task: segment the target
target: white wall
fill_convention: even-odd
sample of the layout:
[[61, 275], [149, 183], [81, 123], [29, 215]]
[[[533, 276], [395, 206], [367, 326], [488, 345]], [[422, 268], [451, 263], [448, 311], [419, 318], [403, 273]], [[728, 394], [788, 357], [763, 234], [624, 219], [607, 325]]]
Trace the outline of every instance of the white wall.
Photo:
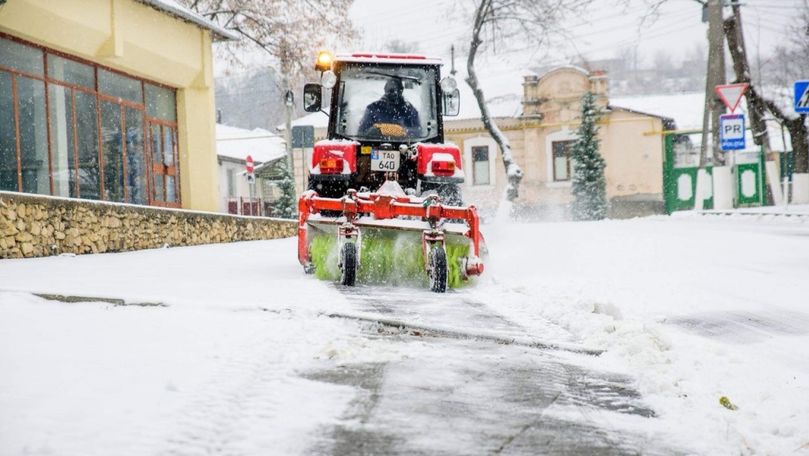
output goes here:
[[228, 182], [227, 180], [228, 170], [233, 170], [235, 181], [235, 197], [238, 201], [238, 197], [249, 198], [249, 189], [246, 176], [243, 174], [245, 170], [244, 164], [220, 160], [218, 168], [219, 181], [218, 198], [218, 210], [227, 214], [227, 202], [229, 198], [228, 191]]

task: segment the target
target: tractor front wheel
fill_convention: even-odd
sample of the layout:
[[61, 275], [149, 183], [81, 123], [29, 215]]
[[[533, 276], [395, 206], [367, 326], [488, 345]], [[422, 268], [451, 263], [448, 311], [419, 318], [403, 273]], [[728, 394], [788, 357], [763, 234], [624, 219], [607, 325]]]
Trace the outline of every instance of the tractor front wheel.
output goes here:
[[448, 269], [446, 252], [443, 246], [439, 246], [431, 249], [429, 256], [430, 272], [429, 276], [430, 280], [430, 288], [433, 292], [442, 293], [446, 292], [447, 287]]
[[343, 244], [340, 254], [341, 284], [347, 286], [354, 286], [356, 281], [357, 261], [357, 251], [355, 243], [351, 242], [347, 242]]

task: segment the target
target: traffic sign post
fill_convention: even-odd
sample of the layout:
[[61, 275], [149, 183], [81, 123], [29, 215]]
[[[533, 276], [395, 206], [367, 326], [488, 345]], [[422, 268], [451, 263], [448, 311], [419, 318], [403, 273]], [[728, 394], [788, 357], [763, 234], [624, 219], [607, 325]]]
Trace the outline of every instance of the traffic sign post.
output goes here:
[[[315, 140], [315, 131], [314, 126], [308, 125], [304, 125], [300, 126], [292, 126], [292, 149], [301, 149], [301, 155], [304, 171], [307, 167], [307, 155], [306, 150], [313, 148]], [[304, 172], [301, 184], [302, 184], [302, 192], [306, 190], [307, 186], [307, 179], [306, 172]]]
[[800, 114], [809, 113], [809, 80], [799, 80], [794, 83], [794, 108], [795, 112]]
[[745, 147], [745, 118], [744, 114], [725, 114], [720, 116], [720, 142], [721, 150], [725, 151], [736, 150], [743, 150]]
[[253, 174], [254, 172], [254, 163], [253, 159], [251, 155], [247, 155], [246, 160], [245, 167], [246, 165], [246, 170], [247, 174]]
[[251, 155], [247, 155], [245, 162], [245, 168], [247, 177], [249, 194], [249, 199], [248, 206], [250, 209], [250, 215], [255, 215], [253, 208], [255, 176], [254, 173], [254, 163], [253, 159]]
[[730, 111], [732, 114], [737, 109], [742, 97], [750, 85], [747, 83], [739, 83], [735, 84], [718, 85], [714, 88], [718, 95], [725, 105]]

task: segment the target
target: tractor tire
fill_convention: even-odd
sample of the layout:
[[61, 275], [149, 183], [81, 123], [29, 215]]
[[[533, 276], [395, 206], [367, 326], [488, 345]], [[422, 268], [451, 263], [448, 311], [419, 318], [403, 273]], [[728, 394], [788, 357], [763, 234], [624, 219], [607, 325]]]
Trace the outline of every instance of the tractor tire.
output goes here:
[[340, 258], [340, 264], [341, 274], [340, 283], [345, 286], [354, 286], [356, 281], [357, 263], [357, 252], [356, 245], [352, 242], [346, 242], [341, 249]]
[[430, 290], [437, 293], [443, 293], [447, 290], [448, 268], [446, 252], [443, 246], [432, 248], [429, 255], [429, 262], [431, 270], [429, 275], [430, 281]]

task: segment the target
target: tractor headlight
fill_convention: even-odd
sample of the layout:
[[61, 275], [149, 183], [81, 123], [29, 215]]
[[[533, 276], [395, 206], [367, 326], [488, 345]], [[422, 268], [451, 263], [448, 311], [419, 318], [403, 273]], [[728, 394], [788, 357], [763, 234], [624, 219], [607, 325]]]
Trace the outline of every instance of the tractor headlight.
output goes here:
[[321, 84], [324, 88], [329, 89], [333, 88], [335, 86], [337, 79], [336, 75], [333, 71], [329, 70], [323, 73], [321, 77]]
[[455, 79], [451, 77], [444, 77], [440, 82], [441, 89], [445, 93], [449, 93], [453, 91], [457, 88], [457, 83]]

